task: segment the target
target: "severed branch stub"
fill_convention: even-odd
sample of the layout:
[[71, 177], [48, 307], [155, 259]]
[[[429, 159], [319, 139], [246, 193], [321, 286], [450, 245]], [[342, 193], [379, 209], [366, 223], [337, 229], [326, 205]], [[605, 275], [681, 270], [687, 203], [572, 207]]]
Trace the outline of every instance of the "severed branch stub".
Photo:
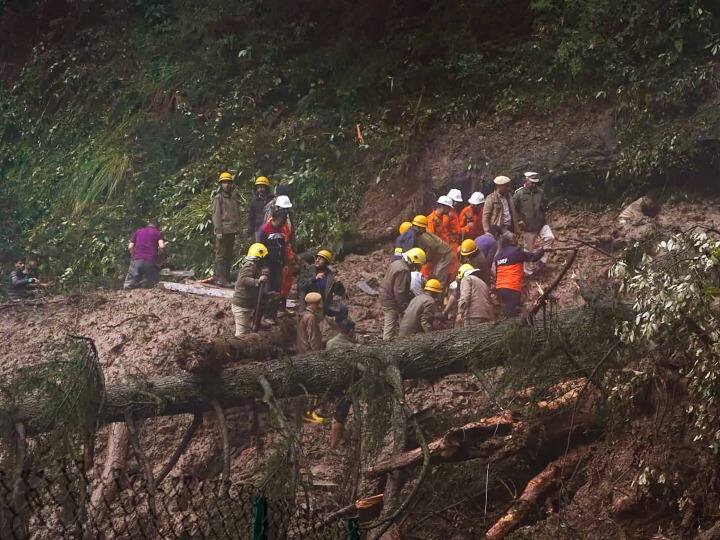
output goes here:
[[218, 424], [222, 440], [223, 454], [223, 462], [222, 487], [223, 493], [226, 491], [230, 484], [230, 464], [231, 460], [229, 439], [228, 430], [225, 414], [222, 408], [217, 400], [211, 400], [211, 405], [214, 411]]
[[198, 428], [202, 422], [202, 414], [196, 411], [191, 422], [188, 426], [178, 446], [171, 457], [158, 475], [155, 481], [155, 485], [159, 486], [172, 470], [184, 453]]
[[561, 482], [572, 475], [577, 467], [590, 453], [590, 447], [582, 446], [574, 450], [563, 457], [552, 462], [541, 472], [529, 481], [520, 497], [514, 502], [509, 510], [487, 531], [486, 536], [487, 540], [500, 540], [505, 537], [522, 523], [532, 509], [537, 507], [549, 496], [560, 487]]

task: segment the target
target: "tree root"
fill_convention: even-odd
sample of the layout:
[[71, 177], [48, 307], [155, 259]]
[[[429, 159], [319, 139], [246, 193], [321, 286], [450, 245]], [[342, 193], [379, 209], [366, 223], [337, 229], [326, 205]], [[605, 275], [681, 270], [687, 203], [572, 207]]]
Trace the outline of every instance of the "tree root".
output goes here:
[[152, 540], [156, 535], [156, 524], [157, 512], [155, 496], [156, 494], [156, 487], [152, 467], [144, 452], [140, 443], [138, 430], [131, 412], [128, 410], [125, 415], [125, 423], [127, 427], [131, 444], [137, 460], [143, 470], [146, 484], [149, 516], [146, 537]]
[[160, 472], [155, 480], [155, 485], [159, 486], [172, 470], [186, 450], [195, 433], [202, 422], [202, 414], [196, 412], [191, 422], [188, 426], [177, 448], [166, 464]]
[[222, 480], [223, 492], [230, 486], [230, 473], [231, 457], [227, 423], [225, 415], [223, 410], [219, 403], [215, 400], [211, 400], [211, 405], [214, 411], [218, 424], [222, 440], [223, 454], [223, 467]]

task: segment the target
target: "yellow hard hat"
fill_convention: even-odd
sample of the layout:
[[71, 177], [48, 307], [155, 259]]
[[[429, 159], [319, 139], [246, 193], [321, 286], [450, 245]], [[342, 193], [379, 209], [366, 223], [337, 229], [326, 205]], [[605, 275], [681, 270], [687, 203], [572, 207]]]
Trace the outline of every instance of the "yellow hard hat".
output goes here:
[[424, 290], [437, 293], [442, 293], [442, 285], [438, 279], [432, 278], [427, 281], [424, 287]]
[[268, 255], [268, 249], [264, 244], [260, 243], [254, 243], [249, 247], [247, 255], [248, 258], [256, 258], [261, 259]]
[[428, 220], [426, 216], [422, 215], [417, 215], [413, 218], [412, 225], [414, 226], [426, 229], [428, 225]]
[[465, 264], [461, 265], [458, 270], [457, 277], [458, 281], [459, 280], [463, 279], [467, 272], [469, 272], [476, 269], [470, 264]]
[[322, 302], [322, 297], [320, 293], [316, 292], [310, 292], [305, 295], [304, 299], [306, 304], [314, 303], [318, 303]]
[[410, 249], [404, 254], [407, 259], [414, 264], [423, 265], [425, 264], [427, 260], [425, 251], [420, 248], [415, 247]]
[[218, 180], [219, 182], [232, 181], [233, 179], [233, 175], [229, 172], [225, 171], [220, 173]]
[[402, 247], [395, 247], [394, 250], [394, 254], [399, 255], [401, 255], [403, 252]]
[[270, 181], [267, 177], [263, 176], [260, 176], [256, 178], [255, 182], [255, 186], [261, 185], [270, 186]]
[[477, 247], [473, 239], [466, 239], [461, 243], [460, 250], [460, 255], [465, 256], [470, 255], [476, 252], [478, 248]]
[[411, 222], [405, 221], [399, 226], [399, 232], [401, 235], [405, 233], [413, 224]]
[[329, 263], [333, 262], [332, 261], [333, 256], [331, 252], [330, 251], [325, 249], [322, 249], [317, 252], [316, 256], [318, 257], [322, 257], [324, 259]]

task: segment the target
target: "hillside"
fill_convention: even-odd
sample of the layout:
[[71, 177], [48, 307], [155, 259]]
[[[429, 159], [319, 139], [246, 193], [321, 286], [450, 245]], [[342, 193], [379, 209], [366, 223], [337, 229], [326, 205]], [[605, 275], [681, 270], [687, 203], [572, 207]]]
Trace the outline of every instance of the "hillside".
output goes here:
[[0, 46], [0, 108], [4, 119], [0, 136], [1, 258], [31, 250], [41, 255], [44, 269], [70, 288], [88, 280], [117, 284], [126, 264], [124, 244], [130, 232], [150, 215], [158, 216], [172, 243], [170, 265], [205, 272], [211, 265], [210, 197], [219, 170], [239, 172], [244, 199], [256, 173], [290, 185], [301, 225], [297, 241], [307, 247], [336, 241], [351, 232], [363, 238], [381, 236], [402, 217], [423, 208], [448, 186], [488, 190], [490, 180], [500, 172], [515, 176], [527, 168], [542, 171], [553, 194], [592, 205], [612, 203], [652, 187], [673, 197], [677, 188], [713, 188], [718, 132], [716, 54], [719, 50], [717, 6], [711, 1], [636, 2], [547, 0], [453, 4], [435, 1], [293, 3], [161, 0], [41, 0], [30, 2], [7, 0], [1, 4], [0, 28], [7, 37]]

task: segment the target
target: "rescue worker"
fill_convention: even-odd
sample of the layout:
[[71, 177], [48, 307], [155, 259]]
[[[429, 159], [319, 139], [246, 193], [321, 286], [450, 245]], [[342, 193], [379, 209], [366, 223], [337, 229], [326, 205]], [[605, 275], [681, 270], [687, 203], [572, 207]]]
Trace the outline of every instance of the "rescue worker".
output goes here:
[[320, 293], [323, 299], [323, 315], [335, 317], [337, 321], [344, 319], [347, 315], [347, 305], [335, 303], [335, 296], [345, 296], [345, 289], [341, 282], [335, 280], [335, 273], [329, 265], [333, 262], [333, 253], [326, 249], [320, 249], [315, 256], [312, 277], [301, 287], [303, 296], [309, 292], [316, 292]]
[[292, 288], [296, 267], [296, 256], [294, 250], [294, 231], [290, 216], [290, 209], [294, 206], [287, 195], [277, 195], [275, 202], [275, 208], [284, 212], [285, 216], [285, 221], [282, 230], [283, 235], [285, 239], [285, 263], [282, 272], [280, 290], [280, 306], [284, 311], [286, 304], [286, 300]]
[[433, 331], [433, 321], [440, 317], [440, 301], [443, 291], [443, 287], [440, 281], [436, 279], [429, 279], [425, 285], [423, 294], [417, 296], [412, 299], [403, 316], [400, 326], [400, 337], [406, 337], [420, 333], [425, 333]]
[[509, 317], [518, 316], [522, 304], [521, 299], [524, 272], [523, 263], [538, 261], [545, 254], [543, 249], [533, 252], [528, 252], [519, 248], [515, 244], [515, 236], [507, 230], [500, 238], [500, 246], [495, 257], [496, 271], [496, 294], [502, 306], [505, 315]]
[[[266, 264], [269, 271], [269, 277], [268, 292], [272, 292], [280, 296], [282, 291], [282, 280], [287, 258], [287, 245], [289, 241], [287, 228], [285, 227], [287, 218], [284, 210], [276, 207], [273, 213], [271, 220], [263, 225], [258, 231], [256, 235], [256, 241], [266, 246], [268, 251], [267, 261]], [[271, 319], [275, 319], [277, 312], [277, 301], [271, 305], [269, 304], [266, 311], [266, 316]]]
[[456, 326], [469, 327], [494, 320], [495, 317], [493, 305], [490, 298], [490, 290], [488, 285], [480, 276], [480, 271], [469, 264], [463, 264], [460, 268], [458, 272], [457, 278], [459, 282], [459, 290], [458, 311], [456, 321]]
[[[341, 441], [347, 419], [352, 403], [346, 395], [340, 399], [336, 406], [331, 426], [330, 439], [330, 447], [334, 449], [338, 447]], [[355, 335], [355, 323], [349, 319], [344, 319], [338, 323], [338, 333], [327, 342], [326, 349], [329, 351], [334, 350], [339, 351], [353, 347], [357, 342]]]
[[289, 201], [290, 190], [290, 186], [282, 184], [276, 186], [275, 191], [275, 196], [268, 201], [265, 206], [264, 213], [264, 222], [268, 222], [271, 218], [273, 209], [277, 206], [277, 201], [279, 197], [285, 197]]
[[254, 191], [248, 209], [248, 238], [252, 240], [260, 227], [267, 221], [265, 218], [265, 208], [270, 199], [269, 189], [270, 185], [270, 180], [264, 176], [260, 176], [256, 178], [254, 185]]
[[482, 220], [483, 230], [488, 231], [491, 225], [498, 225], [503, 231], [509, 231], [516, 234], [520, 233], [514, 204], [509, 193], [511, 179], [506, 176], [497, 176], [493, 181], [495, 185], [495, 191], [488, 196], [485, 201]]
[[222, 172], [219, 177], [220, 189], [213, 197], [213, 212], [212, 217], [216, 248], [215, 265], [215, 284], [226, 287], [230, 278], [230, 271], [235, 253], [235, 236], [240, 233], [240, 215], [237, 202], [233, 196], [232, 174], [228, 172]]
[[462, 207], [463, 200], [461, 191], [458, 189], [450, 189], [447, 195], [453, 202], [453, 209], [456, 215], [459, 215], [460, 211], [461, 211]]
[[450, 272], [453, 261], [453, 251], [451, 247], [434, 234], [426, 230], [428, 222], [427, 217], [419, 215], [415, 217], [413, 221], [413, 227], [405, 234], [413, 233], [414, 236], [415, 246], [421, 248], [426, 255], [427, 262], [422, 268], [422, 275], [427, 278], [434, 276], [438, 278], [445, 287], [454, 277], [454, 273], [451, 277]]
[[123, 285], [123, 289], [133, 289], [142, 286], [149, 288], [158, 284], [160, 280], [158, 261], [159, 254], [165, 249], [166, 245], [164, 237], [157, 224], [154, 220], [149, 220], [146, 226], [136, 230], [128, 244], [128, 249], [131, 255], [131, 262]]
[[479, 276], [486, 284], [491, 285], [491, 265], [486, 258], [483, 252], [477, 248], [474, 240], [470, 239], [465, 239], [460, 246], [460, 264], [469, 264], [475, 269], [476, 269]]
[[6, 293], [9, 300], [20, 300], [31, 295], [32, 286], [38, 282], [37, 278], [30, 276], [26, 271], [26, 264], [24, 258], [18, 258], [14, 263], [14, 269], [10, 272], [9, 281]]
[[621, 211], [618, 217], [618, 221], [620, 225], [633, 226], [637, 226], [642, 225], [655, 219], [659, 214], [661, 210], [661, 206], [653, 196], [648, 194], [636, 200]]
[[384, 279], [381, 284], [381, 291], [380, 296], [383, 313], [383, 340], [388, 341], [397, 337], [399, 329], [400, 318], [405, 311], [411, 300], [410, 286], [411, 282], [411, 272], [424, 264], [427, 260], [424, 250], [417, 248], [412, 248], [403, 254], [401, 259], [392, 262], [389, 266]]
[[298, 323], [297, 331], [296, 354], [301, 355], [309, 352], [322, 350], [322, 335], [320, 327], [320, 321], [322, 310], [322, 296], [316, 292], [311, 292], [306, 294], [304, 298], [306, 308], [301, 314]]
[[450, 210], [447, 214], [448, 225], [447, 226], [450, 232], [449, 242], [451, 246], [455, 248], [458, 247], [462, 240], [462, 236], [459, 217], [462, 207], [463, 200], [461, 192], [459, 189], [452, 189], [448, 192], [447, 196], [452, 202]]
[[495, 225], [491, 225], [489, 230], [488, 230], [483, 234], [475, 238], [475, 244], [478, 249], [482, 251], [491, 268], [494, 262], [495, 255], [497, 250], [497, 240], [501, 237], [502, 232], [499, 226]]
[[458, 221], [450, 219], [450, 213], [453, 209], [453, 201], [447, 196], [440, 196], [436, 202], [434, 210], [427, 216], [428, 224], [427, 231], [434, 234], [447, 244], [452, 245], [454, 240], [459, 237], [459, 228], [454, 228]]
[[421, 232], [426, 230], [428, 226], [428, 220], [426, 216], [420, 215], [416, 215], [411, 222], [411, 227], [406, 230], [397, 238], [395, 246], [401, 249], [400, 254], [407, 252], [411, 248], [416, 247], [416, 240]]
[[[513, 198], [519, 227], [522, 232], [523, 248], [529, 251], [533, 250], [536, 239], [540, 237], [543, 249], [547, 250], [551, 247], [555, 239], [551, 229], [546, 220], [547, 200], [544, 191], [539, 187], [540, 179], [538, 173], [532, 172], [525, 172], [525, 184], [516, 191]], [[547, 252], [536, 265], [535, 272], [541, 272], [545, 269], [548, 257]], [[533, 275], [533, 269], [530, 263], [526, 263], [524, 270], [526, 275]]]
[[412, 242], [408, 248], [404, 249], [400, 244], [404, 234], [412, 227], [412, 222], [406, 221], [399, 226], [399, 235], [396, 239], [395, 244], [393, 255], [393, 260], [401, 258], [402, 253], [411, 247], [412, 247]]
[[483, 209], [485, 200], [484, 195], [480, 192], [474, 192], [469, 199], [468, 204], [460, 213], [458, 219], [462, 241], [469, 239], [474, 239], [483, 233]]
[[252, 332], [253, 318], [258, 307], [260, 284], [268, 282], [268, 275], [263, 273], [268, 250], [266, 246], [261, 243], [254, 243], [249, 248], [246, 256], [239, 270], [235, 286], [231, 309], [235, 323], [235, 337]]

